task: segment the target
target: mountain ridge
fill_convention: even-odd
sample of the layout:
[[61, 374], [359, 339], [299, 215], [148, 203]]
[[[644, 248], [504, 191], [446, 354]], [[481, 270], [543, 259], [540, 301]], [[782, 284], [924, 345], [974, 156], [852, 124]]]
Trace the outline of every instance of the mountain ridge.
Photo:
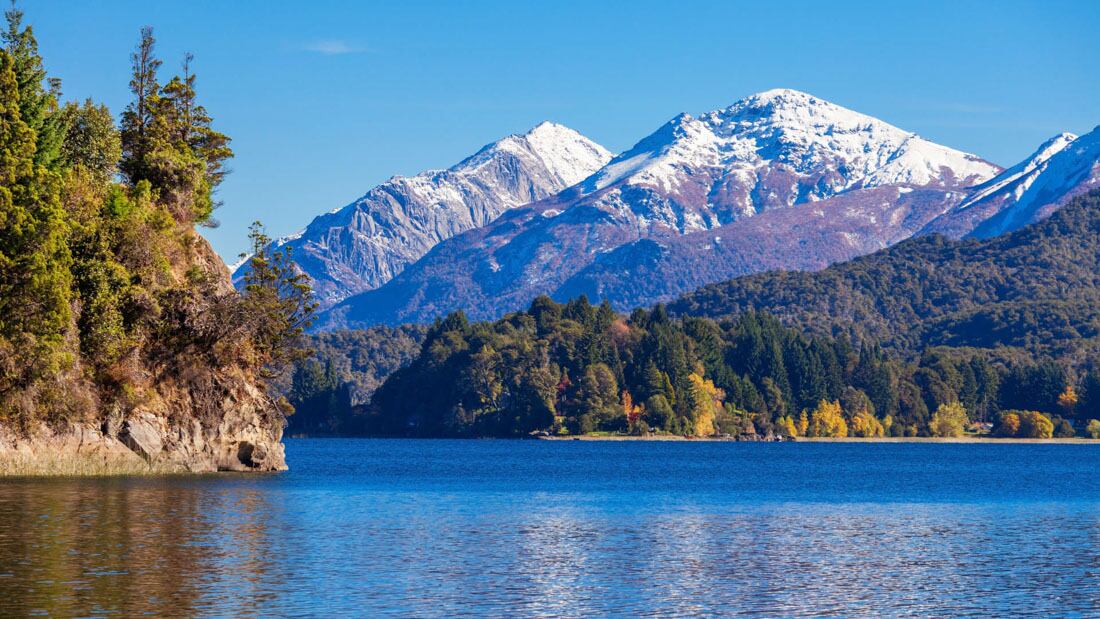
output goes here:
[[[507, 209], [548, 196], [582, 179], [612, 157], [606, 149], [571, 129], [546, 120], [525, 133], [510, 135], [488, 144], [449, 168], [428, 170], [412, 176], [392, 176], [350, 204], [316, 217], [305, 229], [275, 242], [276, 248], [292, 245], [299, 268], [310, 276], [322, 310], [350, 295], [385, 283], [438, 242], [470, 228], [486, 224]], [[239, 286], [247, 269], [247, 260], [234, 268], [234, 279]]]
[[[561, 300], [582, 292], [627, 308], [669, 299], [695, 286], [758, 270], [774, 268], [822, 268], [830, 263], [868, 253], [919, 233], [965, 199], [970, 188], [1003, 173], [1003, 169], [976, 156], [932, 143], [911, 132], [798, 91], [779, 89], [747, 97], [733, 105], [697, 116], [679, 114], [581, 182], [549, 198], [516, 208], [481, 229], [468, 231], [441, 244], [380, 289], [350, 298], [324, 315], [321, 328], [431, 320], [435, 316], [461, 307], [479, 319], [518, 309], [543, 292]], [[695, 254], [677, 259], [684, 269], [639, 270], [622, 261], [631, 243], [640, 243], [649, 262], [661, 262], [666, 252]], [[738, 247], [733, 255], [713, 250], [740, 237], [768, 247]], [[852, 229], [844, 230], [824, 220], [833, 212]], [[757, 223], [747, 223], [765, 213], [787, 211]], [[651, 291], [633, 294], [624, 279]], [[694, 271], [705, 274], [704, 279], [684, 274]]]

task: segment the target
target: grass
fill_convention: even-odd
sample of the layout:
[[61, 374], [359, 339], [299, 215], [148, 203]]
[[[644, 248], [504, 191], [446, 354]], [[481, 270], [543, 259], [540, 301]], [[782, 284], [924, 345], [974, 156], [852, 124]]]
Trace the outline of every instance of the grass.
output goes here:
[[187, 472], [178, 465], [162, 463], [151, 464], [136, 456], [128, 457], [119, 454], [59, 453], [38, 453], [33, 455], [22, 452], [0, 453], [0, 477], [89, 477], [139, 475], [160, 475]]

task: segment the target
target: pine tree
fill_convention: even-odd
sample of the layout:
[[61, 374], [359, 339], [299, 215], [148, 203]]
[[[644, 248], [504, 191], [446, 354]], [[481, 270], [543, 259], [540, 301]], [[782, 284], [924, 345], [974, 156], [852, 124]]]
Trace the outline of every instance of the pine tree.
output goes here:
[[18, 105], [23, 122], [35, 133], [36, 144], [34, 162], [51, 170], [57, 168], [66, 131], [65, 116], [59, 113], [60, 80], [48, 78], [32, 27], [22, 25], [23, 14], [12, 1], [11, 9], [6, 10], [7, 30], [2, 33], [4, 46], [11, 59], [19, 94]]
[[258, 366], [279, 367], [309, 355], [300, 344], [301, 335], [311, 324], [317, 305], [313, 300], [307, 276], [297, 271], [292, 259], [289, 246], [283, 250], [271, 250], [271, 239], [265, 234], [260, 223], [255, 221], [250, 230], [253, 252], [248, 273], [245, 277], [245, 298], [258, 357]]
[[129, 88], [135, 97], [123, 113], [121, 119], [122, 160], [119, 167], [132, 185], [141, 180], [150, 180], [149, 157], [153, 149], [153, 141], [154, 111], [158, 105], [160, 87], [158, 82], [157, 73], [162, 63], [155, 55], [155, 40], [151, 26], [146, 26], [141, 29], [141, 39], [137, 48], [131, 55], [132, 75]]
[[213, 121], [204, 106], [198, 104], [195, 87], [196, 77], [190, 68], [194, 57], [188, 52], [182, 65], [183, 75], [175, 77], [161, 89], [161, 99], [166, 105], [169, 139], [174, 148], [185, 156], [197, 159], [202, 165], [202, 182], [195, 189], [194, 219], [198, 222], [208, 222], [212, 212], [219, 205], [212, 196], [228, 172], [224, 163], [234, 155], [229, 145], [230, 138], [212, 127]]

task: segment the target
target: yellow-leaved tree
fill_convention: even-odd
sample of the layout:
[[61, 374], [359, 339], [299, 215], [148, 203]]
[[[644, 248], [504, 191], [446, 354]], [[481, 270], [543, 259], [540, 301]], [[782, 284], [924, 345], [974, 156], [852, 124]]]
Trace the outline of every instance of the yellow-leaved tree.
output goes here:
[[810, 414], [807, 436], [818, 437], [848, 437], [848, 425], [843, 415], [839, 402], [822, 400]]
[[1067, 417], [1072, 417], [1079, 400], [1079, 398], [1073, 385], [1067, 385], [1064, 391], [1059, 396], [1057, 404]]
[[788, 415], [782, 417], [777, 420], [776, 425], [779, 434], [785, 436], [792, 437], [796, 437], [800, 436], [798, 426], [795, 420], [792, 416]]
[[968, 421], [967, 411], [958, 401], [939, 405], [929, 424], [929, 428], [933, 436], [940, 437], [961, 437]]
[[716, 387], [712, 381], [704, 378], [697, 373], [691, 373], [688, 377], [690, 387], [687, 394], [690, 414], [693, 422], [693, 434], [700, 437], [714, 435], [717, 431], [715, 423], [718, 413], [721, 409], [724, 392]]
[[881, 421], [877, 419], [869, 409], [865, 408], [864, 407], [852, 414], [849, 423], [849, 436], [870, 438], [881, 437], [885, 436], [885, 429]]

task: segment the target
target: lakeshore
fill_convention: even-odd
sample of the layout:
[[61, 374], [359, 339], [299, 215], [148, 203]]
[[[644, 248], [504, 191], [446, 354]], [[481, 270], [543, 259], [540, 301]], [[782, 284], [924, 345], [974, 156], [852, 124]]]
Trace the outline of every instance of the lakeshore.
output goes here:
[[983, 436], [941, 437], [876, 437], [872, 438], [852, 437], [800, 437], [774, 441], [743, 440], [736, 437], [696, 437], [660, 434], [642, 436], [590, 434], [591, 435], [546, 436], [537, 436], [538, 440], [561, 441], [660, 441], [683, 442], [789, 442], [812, 443], [908, 443], [963, 444], [1067, 444], [1100, 445], [1100, 440], [1080, 437], [1040, 439], [1032, 438], [1003, 438]]

